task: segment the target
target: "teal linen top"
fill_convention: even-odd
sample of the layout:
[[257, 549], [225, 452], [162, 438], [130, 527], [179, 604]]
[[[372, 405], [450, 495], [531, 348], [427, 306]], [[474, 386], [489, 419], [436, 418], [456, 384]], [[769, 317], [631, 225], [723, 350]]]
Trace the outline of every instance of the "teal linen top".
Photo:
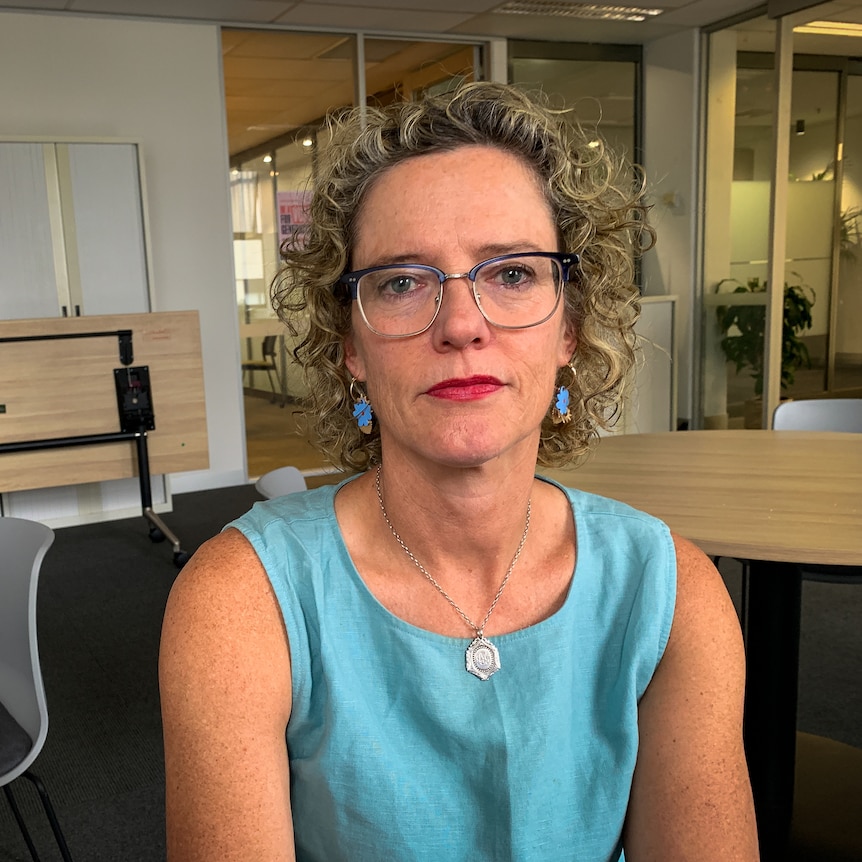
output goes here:
[[575, 574], [562, 608], [541, 623], [493, 639], [500, 652], [501, 670], [485, 682], [465, 672], [464, 653], [470, 639], [443, 636], [416, 627], [394, 616], [377, 601], [355, 569], [339, 530], [334, 513], [334, 485], [261, 503], [232, 524], [248, 538], [266, 569], [283, 614], [291, 650], [293, 705], [286, 735], [297, 861], [304, 862], [608, 862], [622, 859], [622, 834], [638, 747], [637, 706], [666, 647], [675, 603], [676, 561], [671, 537], [664, 523], [620, 503], [564, 487], [572, 506], [578, 546]]

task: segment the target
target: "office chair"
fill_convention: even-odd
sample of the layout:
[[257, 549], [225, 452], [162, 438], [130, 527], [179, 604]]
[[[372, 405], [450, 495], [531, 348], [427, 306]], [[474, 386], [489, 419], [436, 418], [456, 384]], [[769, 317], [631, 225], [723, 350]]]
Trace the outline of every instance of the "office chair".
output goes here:
[[255, 485], [258, 492], [267, 499], [306, 490], [307, 486], [305, 478], [298, 468], [292, 466], [284, 466], [268, 472], [259, 477]]
[[845, 399], [823, 399], [789, 400], [779, 403], [773, 414], [773, 430], [828, 431], [862, 433], [862, 399], [847, 398]]
[[38, 577], [44, 556], [54, 539], [54, 531], [40, 523], [18, 518], [0, 517], [0, 591], [4, 599], [0, 603], [0, 784], [34, 862], [40, 861], [12, 791], [12, 782], [19, 777], [27, 778], [36, 788], [64, 862], [73, 862], [44, 783], [28, 769], [41, 751], [47, 735], [48, 715], [37, 645], [36, 610]]
[[[790, 400], [780, 403], [773, 413], [773, 429], [780, 431], [828, 431], [862, 433], [862, 399], [816, 399]], [[847, 583], [862, 584], [862, 568], [851, 566], [807, 565], [801, 566], [802, 576], [804, 580], [834, 583]]]
[[[262, 359], [244, 361], [241, 366], [243, 374], [246, 372], [265, 371], [272, 391], [271, 403], [275, 403], [277, 392], [276, 387], [273, 381], [273, 371], [278, 385], [278, 394], [282, 391], [280, 373], [276, 361], [276, 355], [277, 335], [266, 335], [262, 343]], [[282, 394], [282, 401], [280, 406], [284, 407], [284, 398]]]

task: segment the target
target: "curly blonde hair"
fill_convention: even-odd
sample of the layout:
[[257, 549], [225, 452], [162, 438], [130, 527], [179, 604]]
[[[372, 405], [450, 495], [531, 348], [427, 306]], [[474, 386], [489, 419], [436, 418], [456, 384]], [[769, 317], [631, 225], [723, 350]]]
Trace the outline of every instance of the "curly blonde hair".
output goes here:
[[634, 258], [653, 243], [654, 235], [646, 220], [643, 179], [629, 166], [566, 119], [566, 111], [552, 109], [542, 95], [530, 95], [510, 85], [482, 82], [464, 84], [448, 94], [376, 108], [346, 110], [327, 118], [329, 138], [318, 158], [310, 207], [311, 225], [300, 242], [284, 242], [281, 252], [284, 265], [272, 285], [273, 307], [292, 333], [303, 335], [294, 351], [309, 390], [302, 410], [320, 449], [337, 467], [360, 471], [381, 459], [379, 429], [363, 435], [352, 416], [351, 376], [345, 365], [344, 339], [351, 329], [351, 306], [334, 287], [349, 267], [364, 197], [383, 170], [414, 156], [476, 144], [496, 147], [520, 157], [537, 175], [556, 222], [561, 250], [580, 254], [580, 276], [565, 286], [565, 314], [579, 336], [572, 366], [578, 371], [573, 382], [570, 368], [561, 369], [556, 383], [569, 388], [571, 421], [556, 426], [548, 413], [543, 423], [537, 459], [542, 466], [560, 466], [582, 459], [600, 429], [608, 429], [617, 418], [627, 377], [635, 360], [633, 326], [639, 314], [639, 293], [634, 283]]

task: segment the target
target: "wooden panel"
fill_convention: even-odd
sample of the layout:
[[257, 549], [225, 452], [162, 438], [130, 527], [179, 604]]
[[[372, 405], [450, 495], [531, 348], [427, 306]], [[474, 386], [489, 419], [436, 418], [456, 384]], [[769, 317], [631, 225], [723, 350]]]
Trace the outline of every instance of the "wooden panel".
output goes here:
[[[147, 436], [151, 475], [208, 468], [209, 462], [198, 312], [174, 312], [0, 321], [0, 339], [10, 337], [132, 330], [134, 356], [132, 366], [148, 366], [156, 429]], [[120, 428], [113, 369], [122, 367], [116, 335], [107, 337], [0, 343], [0, 411], [0, 443], [117, 432]], [[138, 474], [134, 442], [120, 442], [108, 444], [16, 453], [0, 453], [0, 492], [5, 492], [133, 477]]]

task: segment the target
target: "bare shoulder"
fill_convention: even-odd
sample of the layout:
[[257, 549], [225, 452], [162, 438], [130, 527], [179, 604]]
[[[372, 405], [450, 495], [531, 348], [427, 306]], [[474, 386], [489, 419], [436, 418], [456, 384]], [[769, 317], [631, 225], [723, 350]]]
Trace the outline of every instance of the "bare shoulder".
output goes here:
[[674, 535], [677, 560], [677, 596], [672, 627], [666, 650], [638, 708], [640, 742], [626, 829], [626, 857], [633, 862], [696, 858], [705, 862], [752, 862], [758, 858], [754, 813], [742, 739], [742, 723], [745, 665], [741, 634], [737, 616], [722, 579], [710, 560], [692, 543]]
[[[164, 618], [160, 659], [163, 686], [171, 682], [171, 677], [194, 672], [201, 697], [213, 693], [201, 684], [206, 680], [215, 684], [219, 674], [228, 675], [236, 687], [261, 683], [287, 700], [287, 718], [290, 704], [290, 671], [288, 642], [277, 601], [262, 565], [251, 545], [239, 531], [230, 529], [203, 544], [182, 570], [171, 591]], [[219, 689], [228, 697], [229, 689]]]
[[289, 647], [280, 611], [266, 573], [250, 544], [237, 530], [228, 530], [203, 545], [181, 571], [169, 597], [163, 625], [159, 670], [165, 750], [168, 857], [172, 862], [202, 862], [209, 859], [234, 860], [253, 858], [288, 860], [293, 858], [289, 795], [289, 775], [284, 734], [291, 708], [291, 681]]
[[702, 646], [705, 641], [730, 653], [737, 663], [743, 660], [741, 634], [737, 616], [723, 580], [712, 561], [691, 541], [674, 534], [673, 538], [677, 561], [677, 594], [670, 648], [684, 648], [685, 643], [693, 638], [695, 646]]
[[194, 555], [180, 573], [171, 591], [166, 610], [163, 631], [162, 657], [169, 659], [175, 649], [187, 653], [197, 648], [206, 649], [211, 660], [234, 650], [248, 652], [256, 648], [266, 649], [271, 659], [277, 659], [280, 653], [289, 660], [286, 638], [278, 604], [262, 564], [250, 544], [239, 531], [230, 529], [209, 540]]

